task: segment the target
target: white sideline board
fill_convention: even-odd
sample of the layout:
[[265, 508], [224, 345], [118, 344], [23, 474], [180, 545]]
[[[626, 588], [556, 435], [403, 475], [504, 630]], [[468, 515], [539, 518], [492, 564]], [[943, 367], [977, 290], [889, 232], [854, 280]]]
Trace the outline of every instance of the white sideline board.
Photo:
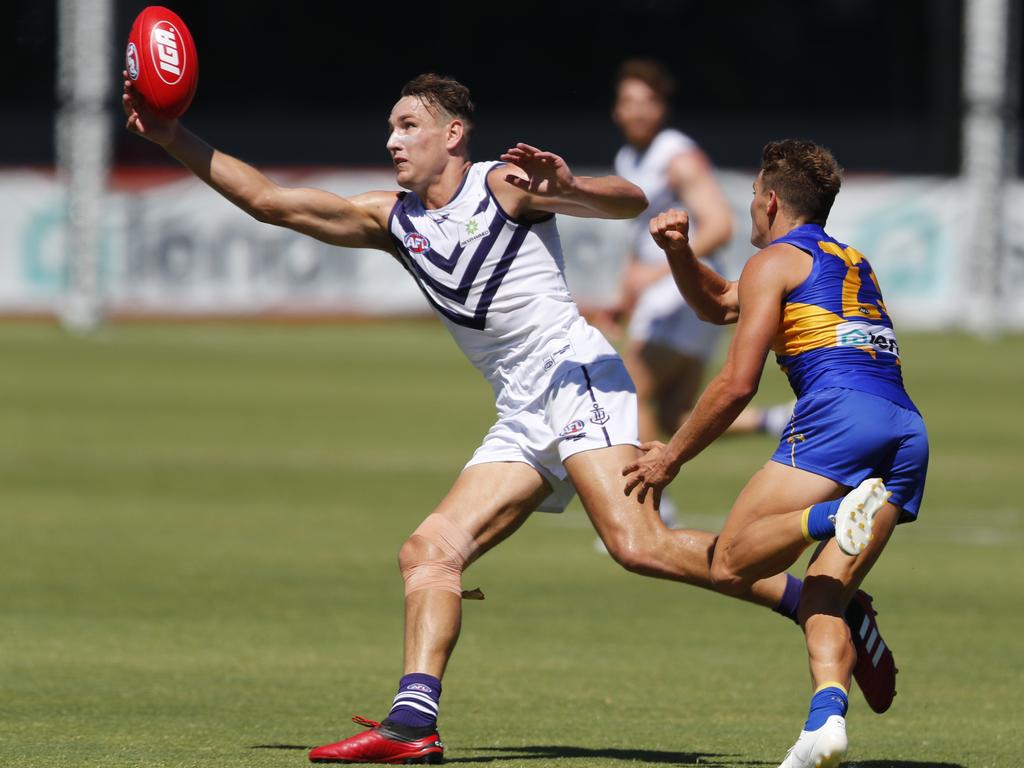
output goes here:
[[[101, 282], [107, 312], [146, 315], [284, 315], [413, 314], [428, 311], [416, 285], [392, 258], [381, 252], [338, 248], [252, 220], [197, 180], [185, 177], [112, 189], [104, 200], [101, 233]], [[852, 177], [845, 182], [829, 220], [828, 233], [865, 254], [877, 273], [890, 312], [899, 328], [938, 329], [959, 327], [965, 322], [961, 308], [971, 267], [963, 207], [963, 184], [959, 179], [938, 177]], [[29, 170], [0, 172], [0, 314], [58, 313], [67, 273], [63, 227], [64, 192], [51, 173]], [[569, 285], [581, 306], [601, 308], [613, 300], [630, 239], [628, 222], [559, 217]], [[1004, 328], [1024, 329], [1024, 301], [1016, 299], [1024, 290], [1024, 184], [1016, 182], [1009, 191], [1001, 275]], [[751, 173], [722, 170], [718, 175], [734, 210], [734, 237], [723, 255], [727, 273], [733, 278], [754, 249], [748, 244]], [[319, 186], [346, 196], [371, 189], [394, 189], [393, 176], [388, 172], [323, 170], [273, 173], [282, 183]]]

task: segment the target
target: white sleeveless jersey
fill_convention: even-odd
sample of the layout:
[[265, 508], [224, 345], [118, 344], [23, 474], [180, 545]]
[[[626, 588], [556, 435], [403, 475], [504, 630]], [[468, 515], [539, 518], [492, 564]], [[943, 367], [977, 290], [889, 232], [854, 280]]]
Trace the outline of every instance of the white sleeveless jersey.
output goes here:
[[499, 412], [507, 412], [528, 403], [544, 391], [554, 375], [575, 366], [617, 354], [608, 342], [581, 317], [565, 283], [563, 257], [554, 215], [537, 222], [518, 222], [505, 213], [487, 185], [486, 174], [501, 162], [473, 163], [454, 198], [442, 208], [426, 210], [416, 193], [404, 193], [391, 210], [388, 226], [400, 259], [471, 363], [487, 378], [495, 392]]
[[649, 233], [649, 220], [672, 207], [678, 208], [682, 205], [668, 181], [668, 172], [672, 158], [683, 152], [697, 149], [696, 142], [678, 130], [667, 128], [659, 133], [645, 151], [639, 152], [630, 145], [623, 146], [616, 155], [614, 164], [616, 174], [640, 187], [648, 198], [649, 206], [645, 214], [633, 221], [632, 249], [638, 261], [664, 263], [665, 255], [654, 242]]

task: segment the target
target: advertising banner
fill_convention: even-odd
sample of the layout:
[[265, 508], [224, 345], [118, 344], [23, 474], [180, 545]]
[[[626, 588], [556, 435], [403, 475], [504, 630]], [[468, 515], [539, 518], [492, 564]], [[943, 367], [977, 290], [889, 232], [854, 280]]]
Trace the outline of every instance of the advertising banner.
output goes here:
[[[392, 257], [382, 252], [339, 248], [253, 220], [192, 177], [118, 175], [104, 203], [100, 261], [105, 310], [132, 315], [269, 315], [314, 316], [383, 315], [427, 312], [427, 306], [415, 284]], [[846, 181], [829, 220], [828, 232], [866, 255], [876, 271], [890, 311], [899, 328], [946, 328], [963, 323], [958, 307], [969, 284], [970, 250], [963, 221], [960, 181], [946, 178], [852, 178]], [[60, 306], [66, 270], [63, 221], [64, 193], [52, 174], [29, 171], [0, 172], [0, 313], [52, 313]], [[563, 217], [558, 217], [569, 285], [581, 306], [600, 309], [613, 303], [630, 242], [629, 222]], [[1011, 327], [1024, 327], [1022, 303], [1013, 299], [1024, 287], [1024, 191], [1019, 183], [1009, 194], [1002, 269], [1005, 305], [1001, 315]], [[729, 277], [735, 277], [754, 250], [749, 244], [750, 173], [721, 172], [719, 178], [734, 209], [734, 236], [721, 258]], [[327, 171], [271, 173], [280, 184], [322, 187], [344, 196], [369, 190], [395, 188], [391, 172]]]

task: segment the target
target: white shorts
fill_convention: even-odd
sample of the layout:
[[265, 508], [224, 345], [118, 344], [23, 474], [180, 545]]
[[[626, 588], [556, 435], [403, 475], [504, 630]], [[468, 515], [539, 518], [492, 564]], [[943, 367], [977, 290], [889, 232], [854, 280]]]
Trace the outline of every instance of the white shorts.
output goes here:
[[621, 359], [615, 356], [571, 368], [553, 380], [545, 392], [529, 404], [515, 411], [500, 416], [466, 466], [486, 463], [513, 461], [525, 463], [537, 469], [553, 488], [553, 493], [538, 506], [541, 511], [561, 512], [576, 494], [562, 462], [576, 453], [623, 444], [639, 445], [636, 394], [635, 387]]
[[641, 294], [631, 318], [628, 331], [630, 338], [636, 341], [656, 344], [667, 347], [683, 355], [706, 361], [714, 355], [721, 330], [720, 326], [700, 320], [692, 309], [685, 303], [671, 275], [651, 285]]

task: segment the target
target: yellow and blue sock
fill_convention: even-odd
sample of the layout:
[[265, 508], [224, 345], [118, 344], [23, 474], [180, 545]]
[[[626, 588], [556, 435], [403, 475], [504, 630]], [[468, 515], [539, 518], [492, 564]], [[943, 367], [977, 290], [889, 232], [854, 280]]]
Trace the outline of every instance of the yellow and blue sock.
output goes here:
[[848, 693], [845, 687], [836, 682], [828, 682], [818, 688], [815, 692], [811, 700], [808, 718], [804, 726], [804, 731], [815, 731], [822, 727], [828, 718], [834, 715], [845, 716], [848, 708]]
[[820, 541], [833, 537], [835, 533], [835, 518], [842, 499], [838, 499], [830, 501], [818, 503], [807, 508], [804, 512], [802, 520], [803, 535], [807, 541]]

